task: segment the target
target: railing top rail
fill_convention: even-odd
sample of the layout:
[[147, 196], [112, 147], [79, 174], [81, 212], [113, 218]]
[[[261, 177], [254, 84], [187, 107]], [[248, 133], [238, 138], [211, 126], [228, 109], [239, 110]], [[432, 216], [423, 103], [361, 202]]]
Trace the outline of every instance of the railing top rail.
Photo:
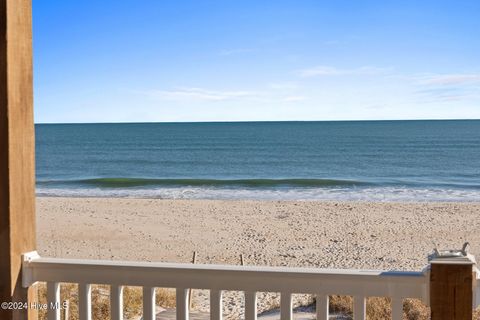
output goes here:
[[104, 268], [113, 267], [143, 269], [168, 269], [200, 271], [233, 271], [245, 273], [251, 272], [291, 274], [320, 275], [344, 275], [367, 276], [381, 276], [404, 277], [424, 277], [425, 271], [378, 270], [372, 269], [340, 269], [318, 268], [289, 267], [251, 266], [242, 266], [215, 264], [199, 264], [177, 263], [151, 262], [126, 261], [116, 260], [71, 259], [59, 258], [49, 258], [37, 256], [26, 261], [27, 264], [36, 268], [40, 268], [44, 267], [53, 268], [87, 267]]
[[171, 263], [114, 261], [43, 258], [33, 254], [25, 255], [24, 264], [24, 285], [28, 286], [37, 281], [45, 281], [102, 284], [160, 287], [191, 288], [221, 290], [260, 291], [280, 292], [285, 290], [297, 293], [318, 293], [322, 292], [334, 294], [403, 297], [408, 297], [425, 299], [428, 292], [428, 279], [425, 272], [338, 269], [291, 268], [284, 267], [244, 266], [218, 265], [199, 265]]

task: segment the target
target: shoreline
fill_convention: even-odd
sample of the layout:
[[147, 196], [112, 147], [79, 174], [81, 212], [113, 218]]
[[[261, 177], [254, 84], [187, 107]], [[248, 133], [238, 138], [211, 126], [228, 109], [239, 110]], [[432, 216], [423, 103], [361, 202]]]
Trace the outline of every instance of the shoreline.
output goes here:
[[410, 204], [415, 205], [428, 204], [467, 204], [480, 205], [480, 200], [466, 200], [462, 201], [454, 200], [442, 200], [438, 201], [424, 200], [425, 201], [414, 200], [397, 201], [391, 200], [354, 200], [332, 199], [287, 199], [283, 200], [271, 199], [221, 199], [199, 198], [162, 198], [148, 197], [126, 196], [115, 196], [115, 197], [99, 195], [99, 196], [91, 195], [93, 196], [86, 195], [76, 196], [36, 194], [36, 199], [41, 201], [41, 199], [77, 199], [75, 200], [86, 199], [115, 200], [115, 199], [124, 200], [146, 200], [169, 201], [209, 201], [213, 202], [217, 201], [234, 202], [279, 202], [292, 203], [297, 202], [301, 203], [305, 202], [336, 203], [363, 204], [361, 203], [384, 204]]
[[441, 201], [432, 201], [428, 200], [420, 201], [395, 201], [363, 200], [347, 200], [325, 199], [327, 200], [319, 199], [296, 199], [298, 200], [290, 199], [281, 200], [271, 199], [211, 199], [205, 198], [199, 199], [181, 198], [183, 199], [175, 198], [160, 198], [144, 197], [122, 196], [117, 197], [103, 196], [90, 196], [86, 195], [78, 196], [49, 195], [37, 194], [36, 199], [50, 198], [65, 199], [88, 199], [92, 198], [97, 199], [122, 199], [145, 200], [174, 201], [178, 200], [181, 201], [234, 201], [242, 202], [240, 201], [259, 202], [331, 202], [354, 203], [358, 202], [363, 203], [367, 202], [370, 203], [411, 203], [415, 204], [430, 203], [467, 203], [480, 204], [480, 199], [468, 201], [447, 201], [449, 200]]
[[71, 198], [122, 199], [167, 200], [224, 201], [270, 201], [325, 202], [350, 202], [373, 203], [411, 203], [415, 204], [426, 203], [480, 203], [480, 190], [458, 189], [417, 189], [409, 188], [403, 189], [375, 188], [353, 189], [250, 189], [236, 189], [220, 188], [208, 189], [193, 187], [189, 189], [175, 188], [149, 189], [110, 189], [101, 191], [89, 189], [65, 189], [61, 192], [57, 190], [52, 191], [42, 190], [36, 194], [36, 198]]

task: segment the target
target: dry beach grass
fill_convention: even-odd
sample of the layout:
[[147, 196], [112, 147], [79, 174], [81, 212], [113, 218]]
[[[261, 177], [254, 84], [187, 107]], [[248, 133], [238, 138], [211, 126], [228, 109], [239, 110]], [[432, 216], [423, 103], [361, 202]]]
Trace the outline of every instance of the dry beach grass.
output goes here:
[[[103, 285], [92, 286], [92, 319], [110, 319], [110, 315], [109, 286]], [[123, 310], [125, 319], [131, 319], [141, 315], [142, 309], [142, 288], [136, 287], [125, 287], [123, 292], [124, 304]], [[61, 284], [61, 290], [60, 301], [68, 301], [69, 315], [69, 319], [64, 319], [64, 312], [61, 313], [62, 320], [79, 320], [78, 307], [78, 285], [74, 284]], [[166, 308], [175, 308], [175, 292], [171, 290], [161, 289], [156, 289], [156, 305]], [[45, 284], [38, 285], [38, 292], [39, 302], [43, 304], [47, 302], [47, 292]], [[41, 310], [39, 316], [41, 320], [47, 319], [47, 314], [46, 310]]]
[[[110, 319], [109, 291], [108, 286], [94, 286], [92, 292], [92, 300], [93, 304], [92, 315], [93, 319]], [[142, 293], [141, 288], [124, 287], [124, 315], [126, 319], [138, 318], [141, 314], [142, 306]], [[391, 310], [389, 298], [369, 298], [367, 302], [367, 320], [382, 320], [391, 318]], [[412, 299], [406, 299], [403, 306], [404, 312], [404, 320], [430, 320], [429, 309], [419, 301]], [[71, 284], [63, 284], [61, 292], [61, 301], [69, 301], [69, 319], [64, 319], [64, 315], [62, 312], [62, 320], [78, 320], [78, 302], [77, 285]], [[351, 297], [341, 296], [330, 296], [330, 308], [331, 312], [345, 315], [353, 318], [353, 301]], [[173, 291], [158, 289], [156, 291], [156, 305], [165, 308], [175, 308], [175, 294]], [[46, 286], [43, 284], [38, 287], [39, 293], [39, 303], [46, 303]], [[480, 320], [480, 308], [474, 312], [473, 320]], [[40, 311], [40, 320], [47, 320], [46, 310]], [[273, 302], [271, 307], [278, 307]]]

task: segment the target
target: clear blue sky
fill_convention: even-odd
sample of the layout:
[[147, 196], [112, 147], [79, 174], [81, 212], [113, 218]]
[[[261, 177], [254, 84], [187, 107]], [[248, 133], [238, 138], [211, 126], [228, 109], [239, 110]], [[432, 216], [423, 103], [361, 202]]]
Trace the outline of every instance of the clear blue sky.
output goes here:
[[275, 120], [324, 120], [480, 118], [480, 1], [345, 1], [341, 0], [329, 1], [229, 1], [88, 0], [78, 1], [33, 0], [35, 120], [41, 122], [226, 121]]

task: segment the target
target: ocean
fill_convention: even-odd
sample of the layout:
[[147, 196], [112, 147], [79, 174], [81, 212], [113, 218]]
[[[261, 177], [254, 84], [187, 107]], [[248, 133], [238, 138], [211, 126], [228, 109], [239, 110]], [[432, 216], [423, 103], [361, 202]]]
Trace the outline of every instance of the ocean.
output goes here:
[[166, 198], [171, 199], [240, 199], [307, 200], [402, 201], [480, 201], [480, 120], [450, 120], [446, 121], [347, 121], [325, 122], [258, 122], [168, 123], [78, 124], [36, 124], [36, 158], [37, 196]]

